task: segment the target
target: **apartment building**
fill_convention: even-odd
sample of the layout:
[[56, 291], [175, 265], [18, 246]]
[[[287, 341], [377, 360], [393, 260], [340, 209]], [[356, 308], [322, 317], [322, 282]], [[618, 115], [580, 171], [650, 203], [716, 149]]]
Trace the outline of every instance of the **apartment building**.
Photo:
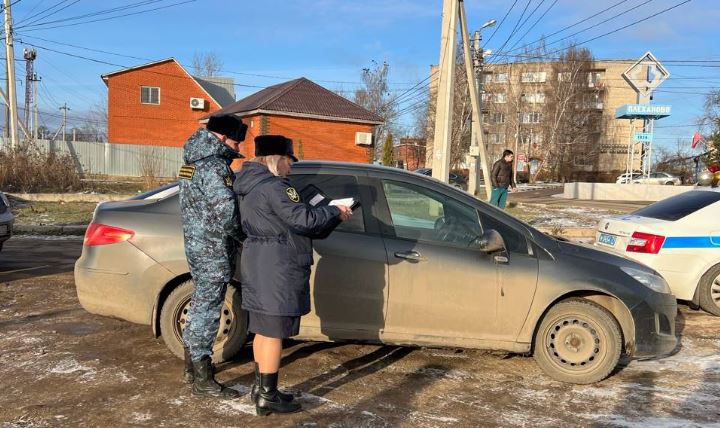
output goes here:
[[[499, 158], [505, 148], [516, 152], [517, 168], [521, 171], [533, 173], [546, 162], [557, 162], [558, 156], [563, 156], [564, 171], [561, 176], [568, 179], [591, 179], [608, 180], [627, 168], [627, 154], [632, 132], [630, 121], [614, 119], [615, 110], [622, 105], [636, 103], [636, 93], [623, 78], [622, 74], [632, 62], [628, 60], [592, 61], [590, 68], [573, 75], [554, 62], [539, 62], [496, 64], [490, 63], [485, 65], [482, 76], [481, 104], [483, 123], [483, 140], [491, 161]], [[576, 121], [572, 127], [557, 125], [557, 103], [562, 101], [561, 91], [565, 91], [570, 80], [576, 82], [581, 78], [581, 84], [573, 83], [574, 94], [567, 106]], [[553, 131], [556, 135], [552, 157], [547, 143]], [[430, 89], [430, 96], [435, 97], [437, 78]]]

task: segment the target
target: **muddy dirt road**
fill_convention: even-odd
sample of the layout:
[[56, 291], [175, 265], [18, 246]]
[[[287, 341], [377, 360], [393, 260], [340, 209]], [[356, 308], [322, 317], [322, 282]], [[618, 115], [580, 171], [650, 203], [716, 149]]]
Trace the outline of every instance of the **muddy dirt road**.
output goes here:
[[[236, 401], [225, 402], [194, 398], [181, 380], [181, 364], [146, 327], [88, 314], [76, 300], [71, 265], [79, 254], [80, 242], [12, 239], [0, 255], [0, 427], [91, 426], [231, 427], [256, 426], [350, 427], [603, 426], [646, 427], [720, 426], [720, 319], [682, 307], [677, 326], [682, 345], [673, 356], [655, 361], [633, 361], [605, 382], [590, 386], [575, 386], [555, 382], [542, 374], [531, 358], [474, 351], [405, 348], [356, 344], [292, 343], [285, 349], [281, 382], [286, 388], [303, 391], [304, 412], [289, 416], [256, 417], [247, 395]], [[220, 367], [219, 379], [246, 394], [253, 377], [247, 351], [235, 361]]]

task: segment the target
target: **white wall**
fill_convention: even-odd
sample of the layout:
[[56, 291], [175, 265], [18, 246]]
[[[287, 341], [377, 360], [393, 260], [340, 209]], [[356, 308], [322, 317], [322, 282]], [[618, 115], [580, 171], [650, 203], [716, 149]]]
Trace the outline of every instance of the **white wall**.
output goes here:
[[563, 198], [571, 199], [592, 200], [625, 201], [657, 201], [694, 189], [694, 186], [679, 186], [640, 184], [590, 183], [577, 182], [575, 183], [566, 183], [564, 186]]

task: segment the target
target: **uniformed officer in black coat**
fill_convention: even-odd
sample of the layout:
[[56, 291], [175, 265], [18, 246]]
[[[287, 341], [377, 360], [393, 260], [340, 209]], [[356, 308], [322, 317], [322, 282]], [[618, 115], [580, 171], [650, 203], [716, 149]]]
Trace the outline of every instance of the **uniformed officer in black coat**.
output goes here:
[[350, 217], [352, 210], [345, 206], [324, 206], [312, 207], [305, 203], [286, 178], [293, 162], [297, 161], [293, 153], [292, 141], [282, 136], [265, 135], [255, 138], [255, 159], [244, 164], [233, 187], [239, 198], [239, 207], [242, 229], [246, 236], [241, 257], [242, 307], [249, 312], [248, 331], [255, 333], [253, 348], [256, 365], [256, 382], [251, 391], [258, 415], [299, 411], [301, 406], [292, 395], [277, 391], [278, 373], [283, 339], [297, 335], [299, 331], [300, 317], [310, 311], [309, 277], [313, 258], [312, 239], [325, 236], [342, 221]]

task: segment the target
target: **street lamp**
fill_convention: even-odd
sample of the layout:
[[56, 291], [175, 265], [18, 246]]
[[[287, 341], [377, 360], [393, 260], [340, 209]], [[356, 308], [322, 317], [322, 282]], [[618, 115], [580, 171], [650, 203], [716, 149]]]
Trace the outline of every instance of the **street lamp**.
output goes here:
[[480, 27], [481, 30], [485, 28], [491, 27], [495, 25], [497, 21], [495, 20], [497, 19], [491, 19], [486, 22]]

